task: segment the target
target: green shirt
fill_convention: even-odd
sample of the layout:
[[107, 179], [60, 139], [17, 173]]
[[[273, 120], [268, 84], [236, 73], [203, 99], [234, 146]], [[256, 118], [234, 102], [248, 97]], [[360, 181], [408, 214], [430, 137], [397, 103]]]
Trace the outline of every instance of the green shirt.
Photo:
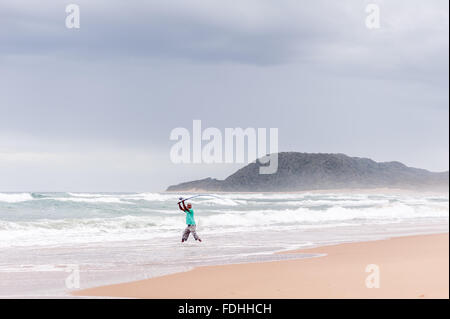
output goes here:
[[194, 213], [193, 209], [187, 209], [186, 211], [185, 209], [186, 217], [186, 224], [189, 225], [196, 225], [194, 218]]

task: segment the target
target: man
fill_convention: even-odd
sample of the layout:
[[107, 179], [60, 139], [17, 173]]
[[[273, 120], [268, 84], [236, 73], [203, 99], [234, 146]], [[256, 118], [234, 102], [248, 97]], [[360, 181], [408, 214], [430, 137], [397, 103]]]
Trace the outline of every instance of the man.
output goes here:
[[[196, 232], [196, 224], [194, 218], [194, 212], [190, 203], [187, 204], [187, 208], [186, 206], [183, 199], [183, 201], [182, 201], [178, 203], [179, 209], [185, 212], [186, 214], [186, 222], [187, 226], [183, 233], [182, 239], [181, 242], [183, 242], [187, 240], [190, 234], [191, 232], [194, 238], [194, 239], [200, 241], [198, 242], [202, 242], [202, 241], [199, 237]], [[181, 205], [182, 203], [183, 207], [182, 209]]]

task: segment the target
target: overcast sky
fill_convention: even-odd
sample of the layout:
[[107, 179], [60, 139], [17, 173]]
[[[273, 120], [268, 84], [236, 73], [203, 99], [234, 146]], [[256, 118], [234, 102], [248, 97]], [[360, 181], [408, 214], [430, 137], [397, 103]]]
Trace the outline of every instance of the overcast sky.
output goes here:
[[[170, 162], [169, 152], [174, 142], [169, 140], [171, 129], [178, 127], [191, 128], [193, 119], [201, 119], [204, 127], [276, 127], [279, 131], [279, 151], [336, 152], [383, 161], [397, 160], [411, 166], [437, 171], [448, 170], [449, 152], [449, 82], [449, 21], [447, 0], [334, 1], [268, 0], [223, 1], [205, 0], [174, 1], [170, 0], [150, 1], [74, 0], [81, 10], [80, 29], [66, 29], [65, 1], [1, 0], [0, 5], [0, 191], [159, 191], [174, 183], [211, 176], [223, 178], [242, 165], [176, 165]], [[380, 29], [368, 29], [365, 24], [367, 3], [377, 3], [380, 8]]]

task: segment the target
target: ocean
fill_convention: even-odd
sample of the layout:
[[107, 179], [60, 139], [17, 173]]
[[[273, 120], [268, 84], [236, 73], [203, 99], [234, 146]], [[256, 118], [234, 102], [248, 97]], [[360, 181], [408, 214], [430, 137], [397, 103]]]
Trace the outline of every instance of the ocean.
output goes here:
[[67, 297], [71, 291], [101, 285], [148, 278], [188, 270], [196, 266], [318, 257], [312, 254], [273, 254], [281, 251], [347, 242], [381, 239], [394, 236], [447, 232], [449, 228], [449, 195], [349, 193], [283, 193], [260, 194], [255, 193], [217, 194], [213, 197], [198, 197], [191, 200], [202, 243], [195, 242], [192, 237], [185, 243], [180, 243], [185, 224], [185, 217], [176, 204], [181, 194], [155, 193], [0, 193], [0, 297]]

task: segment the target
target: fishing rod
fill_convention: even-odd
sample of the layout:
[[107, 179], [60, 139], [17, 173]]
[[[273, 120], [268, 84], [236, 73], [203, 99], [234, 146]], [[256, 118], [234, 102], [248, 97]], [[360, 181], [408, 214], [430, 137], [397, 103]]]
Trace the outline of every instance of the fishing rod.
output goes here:
[[180, 197], [179, 200], [178, 204], [182, 203], [183, 202], [191, 199], [194, 198], [202, 196], [213, 197], [220, 199], [220, 197], [214, 195], [208, 194], [197, 194], [199, 195], [195, 195], [187, 198]]

